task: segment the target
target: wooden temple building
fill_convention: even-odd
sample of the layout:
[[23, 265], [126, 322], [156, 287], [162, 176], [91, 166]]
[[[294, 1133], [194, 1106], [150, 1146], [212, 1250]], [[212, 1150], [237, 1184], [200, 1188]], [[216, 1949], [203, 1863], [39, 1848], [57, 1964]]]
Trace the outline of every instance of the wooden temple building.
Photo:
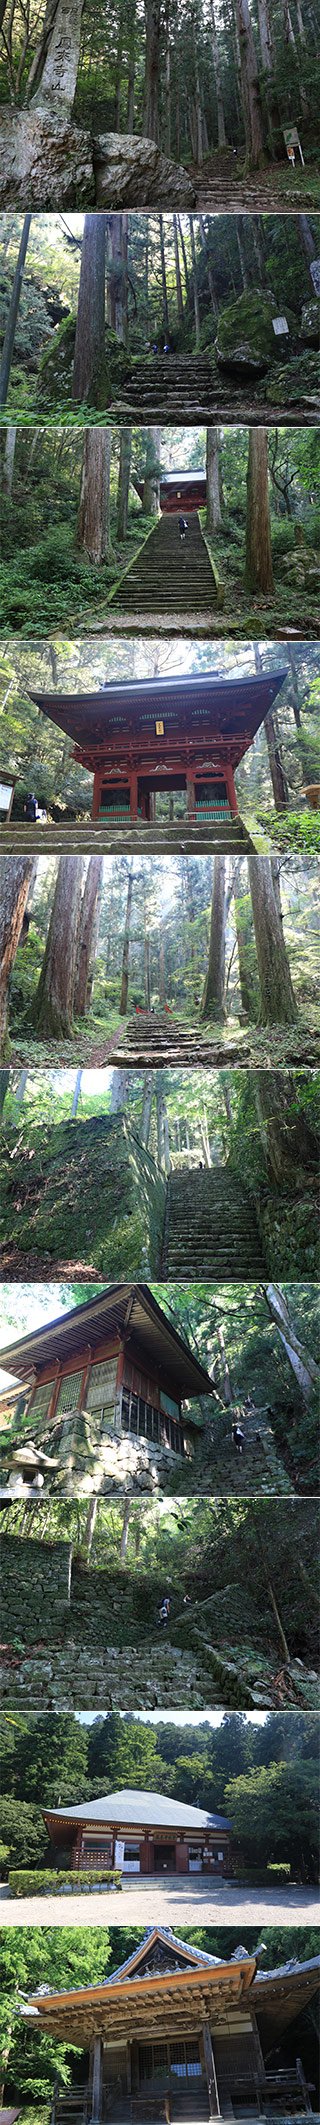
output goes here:
[[200, 826], [211, 821], [223, 827], [239, 817], [234, 775], [279, 692], [287, 673], [279, 671], [231, 679], [219, 678], [210, 672], [135, 681], [108, 682], [99, 692], [71, 694], [32, 693], [31, 697], [41, 711], [74, 742], [73, 758], [93, 775], [92, 819], [115, 825], [154, 819], [156, 793], [184, 792], [189, 820]]
[[12, 1424], [3, 1431], [0, 1447], [3, 1492], [39, 1488], [39, 1477], [50, 1488], [77, 1488], [86, 1491], [120, 1480], [155, 1469], [163, 1481], [174, 1457], [191, 1456], [202, 1418], [197, 1398], [214, 1394], [211, 1377], [183, 1340], [146, 1285], [126, 1282], [105, 1287], [99, 1294], [2, 1350], [2, 1366], [21, 1384]]
[[301, 2118], [312, 2112], [314, 2091], [306, 2057], [297, 2056], [290, 2026], [315, 1995], [319, 1981], [319, 1958], [288, 1964], [272, 1971], [259, 1969], [257, 1956], [239, 1946], [227, 1962], [177, 1938], [170, 1929], [153, 1926], [126, 1961], [101, 1983], [54, 1993], [44, 1984], [20, 2009], [34, 2036], [37, 2027], [58, 2041], [79, 2047], [83, 2058], [82, 2079], [79, 2058], [69, 2063], [75, 2080], [67, 2092], [55, 2084], [52, 2116], [54, 2125], [66, 2125], [67, 2118], [76, 2118], [78, 2124], [147, 2125], [154, 2119], [165, 2119], [168, 2125], [193, 2125], [209, 2119]]
[[123, 1875], [206, 1874], [213, 1876], [230, 1876], [232, 1869], [230, 1834], [231, 1825], [227, 1818], [176, 1801], [165, 1795], [133, 1788], [111, 1793], [78, 1806], [42, 1810], [54, 1854], [53, 1865], [61, 1864], [61, 1846], [64, 1854], [71, 1853], [67, 1864], [76, 1870], [97, 1867], [120, 1867]]
[[[159, 484], [159, 501], [161, 514], [178, 514], [182, 513], [188, 516], [193, 512], [205, 507], [206, 503], [206, 470], [202, 469], [179, 470], [162, 473]], [[141, 501], [143, 497], [144, 485], [143, 480], [135, 479], [135, 486]]]

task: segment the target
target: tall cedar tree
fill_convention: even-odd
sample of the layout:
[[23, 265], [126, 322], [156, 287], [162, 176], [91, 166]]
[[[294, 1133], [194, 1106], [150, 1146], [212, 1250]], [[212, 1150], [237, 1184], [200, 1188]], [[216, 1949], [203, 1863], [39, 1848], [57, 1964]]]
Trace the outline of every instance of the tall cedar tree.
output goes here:
[[73, 381], [73, 400], [83, 403], [91, 390], [94, 380], [99, 382], [99, 371], [104, 358], [105, 340], [106, 229], [106, 217], [104, 213], [85, 215], [81, 259], [81, 265], [74, 358]]

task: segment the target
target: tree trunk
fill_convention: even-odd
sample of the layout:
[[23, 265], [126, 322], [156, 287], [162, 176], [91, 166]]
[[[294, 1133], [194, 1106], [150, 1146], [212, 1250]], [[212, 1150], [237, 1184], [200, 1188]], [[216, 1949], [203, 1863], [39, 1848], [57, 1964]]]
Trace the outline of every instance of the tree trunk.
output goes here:
[[87, 1561], [89, 1563], [93, 1537], [97, 1515], [98, 1499], [96, 1495], [90, 1502], [89, 1509], [85, 1526], [83, 1538]]
[[127, 900], [124, 935], [122, 963], [121, 990], [119, 1012], [120, 1016], [125, 1016], [127, 1011], [129, 972], [130, 932], [132, 899], [133, 891], [133, 858], [129, 868], [128, 877]]
[[204, 248], [206, 261], [206, 267], [210, 298], [214, 316], [217, 320], [219, 317], [219, 306], [215, 292], [208, 240], [204, 217], [199, 214], [199, 223], [202, 242]]
[[[32, 74], [38, 76], [38, 85], [32, 100], [33, 107], [55, 111], [62, 117], [70, 113], [73, 105], [76, 89], [80, 54], [81, 30], [84, 0], [57, 0], [49, 42], [45, 48], [41, 38], [33, 63]], [[44, 61], [39, 81], [39, 68], [42, 56]], [[30, 100], [30, 80], [28, 86]]]
[[218, 428], [209, 426], [206, 431], [206, 528], [209, 535], [215, 533], [222, 523], [220, 500]]
[[159, 494], [160, 478], [158, 468], [160, 459], [161, 443], [161, 428], [157, 426], [152, 426], [147, 429], [146, 460], [142, 501], [142, 510], [144, 514], [159, 516], [160, 507]]
[[10, 1069], [0, 1069], [0, 1117], [2, 1115], [6, 1096], [10, 1082], [11, 1074]]
[[177, 307], [179, 321], [183, 319], [183, 302], [179, 252], [178, 229], [177, 215], [173, 213], [173, 230], [174, 242], [175, 264]]
[[165, 1095], [163, 1089], [162, 1078], [161, 1073], [157, 1073], [156, 1088], [157, 1123], [158, 1158], [159, 1168], [165, 1171], [168, 1178], [171, 1169], [169, 1140], [169, 1131], [167, 1107]]
[[214, 862], [208, 966], [201, 1003], [200, 1012], [201, 1019], [211, 1019], [217, 1022], [222, 1022], [225, 1016], [224, 1003], [225, 973], [226, 894], [226, 868], [224, 856], [216, 856]]
[[236, 216], [236, 232], [241, 272], [241, 277], [244, 291], [248, 291], [250, 284], [250, 276], [246, 250], [247, 230], [245, 217], [241, 216]]
[[276, 1327], [305, 1402], [307, 1404], [320, 1382], [320, 1369], [309, 1353], [305, 1345], [297, 1335], [292, 1322], [286, 1295], [279, 1285], [270, 1283], [262, 1287], [269, 1314]]
[[120, 1561], [124, 1563], [126, 1555], [128, 1539], [131, 1507], [131, 1500], [126, 1500], [124, 1508], [124, 1512], [121, 1537], [120, 1550]]
[[261, 96], [258, 65], [255, 48], [249, 5], [249, 0], [235, 0], [235, 10], [240, 52], [242, 91], [246, 144], [246, 167], [258, 167], [264, 159], [264, 145]]
[[130, 482], [132, 437], [132, 427], [125, 426], [120, 428], [120, 449], [117, 506], [117, 537], [120, 542], [125, 541], [127, 535], [129, 490]]
[[78, 1067], [76, 1074], [76, 1078], [71, 1109], [71, 1119], [75, 1119], [77, 1115], [83, 1072], [81, 1067]]
[[273, 1181], [282, 1188], [283, 1184], [296, 1185], [297, 1170], [304, 1168], [317, 1170], [319, 1146], [316, 1134], [302, 1110], [295, 1112], [295, 1082], [290, 1072], [267, 1070], [253, 1070], [251, 1076], [260, 1134], [267, 1166]]
[[291, 683], [292, 703], [294, 718], [297, 729], [301, 729], [301, 717], [299, 697], [299, 684], [297, 664], [292, 646], [288, 643], [286, 651], [291, 672]]
[[258, 15], [260, 39], [262, 64], [263, 69], [266, 74], [271, 74], [273, 67], [272, 44], [267, 0], [258, 0]]
[[[298, 227], [301, 246], [309, 271], [310, 271], [310, 265], [316, 256], [316, 248], [308, 217], [302, 213], [298, 217]], [[313, 283], [312, 281], [313, 295], [314, 293]]]
[[135, 79], [135, 48], [136, 26], [136, 0], [131, 0], [130, 13], [130, 32], [129, 55], [128, 93], [127, 110], [127, 132], [132, 135], [134, 131], [134, 101]]
[[7, 426], [5, 433], [5, 445], [2, 469], [2, 474], [1, 485], [3, 494], [11, 499], [12, 492], [17, 428], [16, 426]]
[[16, 326], [22, 288], [25, 261], [32, 217], [30, 213], [24, 216], [23, 228], [8, 317], [2, 351], [0, 374], [0, 407], [4, 408], [6, 404], [9, 385], [12, 359], [14, 348]]
[[273, 593], [273, 582], [270, 513], [268, 479], [268, 463], [267, 432], [264, 427], [258, 428], [250, 428], [247, 479], [246, 548], [244, 587], [249, 592], [260, 591], [267, 596]]
[[236, 928], [241, 1000], [242, 1008], [251, 1023], [256, 1023], [259, 1006], [259, 992], [257, 976], [257, 967], [252, 912], [252, 905], [249, 894], [242, 883], [243, 865], [240, 866], [233, 893]]
[[107, 242], [107, 314], [109, 327], [115, 334], [118, 344], [126, 345], [127, 333], [126, 327], [127, 321], [127, 215], [118, 213], [110, 213], [106, 218]]
[[161, 262], [162, 287], [163, 305], [163, 318], [165, 337], [166, 341], [169, 342], [169, 321], [168, 302], [165, 255], [164, 231], [163, 222], [163, 215], [159, 214], [159, 221], [160, 242]]
[[129, 1084], [129, 1071], [124, 1069], [116, 1069], [113, 1071], [112, 1078], [110, 1104], [110, 1114], [121, 1112], [126, 1110], [128, 1098]]
[[88, 988], [95, 917], [98, 897], [100, 890], [103, 871], [103, 857], [98, 855], [92, 855], [89, 860], [81, 910], [79, 943], [78, 950], [78, 962], [74, 998], [74, 1012], [77, 1017], [85, 1017], [88, 1009]]
[[154, 1080], [154, 1070], [149, 1070], [144, 1073], [142, 1109], [140, 1127], [140, 1139], [147, 1149], [149, 1140]]
[[226, 135], [221, 77], [219, 49], [214, 4], [214, 0], [210, 0], [212, 29], [215, 81], [217, 102], [218, 136], [218, 146], [223, 148], [226, 144]]
[[110, 470], [111, 464], [112, 430], [108, 427], [96, 427], [86, 427], [84, 434], [82, 469], [77, 539], [78, 545], [86, 552], [92, 564], [100, 565], [111, 555], [110, 528]]
[[53, 907], [41, 973], [35, 997], [28, 1011], [28, 1023], [33, 1026], [38, 1037], [70, 1038], [72, 1033], [75, 979], [76, 973], [83, 873], [83, 860], [81, 856], [63, 855], [60, 859]]
[[178, 225], [184, 266], [185, 282], [187, 298], [189, 299], [190, 295], [190, 275], [189, 277], [187, 258], [184, 237], [180, 215], [178, 213]]
[[159, 110], [158, 103], [160, 50], [161, 0], [145, 0], [146, 22], [146, 42], [144, 98], [142, 128], [142, 132], [144, 136], [151, 139], [158, 144], [159, 140]]
[[264, 720], [264, 727], [266, 735], [270, 770], [276, 811], [286, 810], [288, 803], [288, 786], [282, 764], [279, 744], [277, 736], [274, 713], [270, 710]]
[[270, 862], [268, 858], [252, 856], [248, 859], [249, 876], [260, 986], [260, 1002], [259, 1021], [260, 1025], [291, 1024], [298, 1022], [298, 1015], [291, 979], [290, 969], [285, 946], [281, 920], [276, 903]]
[[20, 1072], [18, 1085], [15, 1097], [17, 1106], [20, 1106], [23, 1102], [29, 1072], [27, 1067]]
[[229, 1369], [226, 1355], [223, 1331], [222, 1327], [217, 1323], [217, 1335], [222, 1359], [224, 1384], [224, 1399], [226, 1407], [231, 1406], [233, 1399]]
[[191, 244], [192, 266], [192, 283], [195, 323], [195, 328], [196, 346], [199, 347], [200, 337], [200, 316], [197, 269], [194, 234], [193, 216], [189, 215], [189, 220]]
[[9, 987], [11, 974], [19, 943], [23, 919], [30, 891], [34, 881], [37, 864], [34, 858], [6, 856], [0, 859], [0, 1056], [5, 1062], [9, 1045], [8, 1036]]
[[105, 264], [106, 242], [106, 215], [102, 213], [94, 214], [85, 214], [82, 249], [73, 374], [73, 400], [83, 404], [94, 385], [99, 383], [99, 372], [104, 360], [105, 342]]

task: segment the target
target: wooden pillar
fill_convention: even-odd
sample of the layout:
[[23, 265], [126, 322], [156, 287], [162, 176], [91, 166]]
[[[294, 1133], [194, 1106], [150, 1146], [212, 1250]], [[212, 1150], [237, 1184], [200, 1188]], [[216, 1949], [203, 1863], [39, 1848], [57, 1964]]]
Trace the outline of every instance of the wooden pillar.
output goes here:
[[189, 816], [195, 813], [195, 780], [187, 775], [186, 785], [187, 793], [187, 808]]
[[100, 770], [95, 772], [94, 777], [92, 807], [92, 814], [91, 812], [92, 819], [97, 819], [99, 815], [100, 801], [103, 777]]
[[131, 2070], [131, 2039], [127, 2039], [126, 2048], [127, 2076], [127, 2092], [129, 2099], [131, 2096], [132, 2077]]
[[223, 771], [225, 776], [227, 795], [231, 813], [232, 816], [238, 816], [238, 807], [235, 787], [233, 770], [232, 766], [229, 764], [224, 767]]
[[207, 2020], [203, 2023], [202, 2030], [205, 2069], [208, 2089], [209, 2101], [209, 2110], [210, 2120], [221, 2116], [216, 2073], [209, 2021]]
[[91, 2125], [100, 2125], [101, 2113], [102, 2089], [102, 2073], [103, 2043], [101, 2038], [97, 2036], [94, 2038], [93, 2051], [92, 2101], [91, 2116]]
[[131, 769], [129, 774], [130, 796], [130, 817], [132, 821], [136, 821], [138, 813], [138, 778], [136, 769]]

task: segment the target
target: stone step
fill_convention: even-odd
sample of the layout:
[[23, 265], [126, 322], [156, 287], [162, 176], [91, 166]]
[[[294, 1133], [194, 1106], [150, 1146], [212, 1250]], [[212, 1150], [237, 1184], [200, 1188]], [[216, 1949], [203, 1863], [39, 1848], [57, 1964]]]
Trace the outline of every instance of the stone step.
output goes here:
[[149, 612], [153, 610], [166, 612], [193, 609], [210, 612], [217, 602], [217, 587], [207, 548], [202, 533], [198, 514], [195, 510], [187, 519], [188, 526], [185, 542], [180, 541], [178, 513], [163, 515], [118, 584], [115, 595], [111, 595], [109, 602], [110, 608]]
[[139, 821], [123, 826], [111, 826], [104, 820], [93, 821], [89, 818], [82, 822], [70, 820], [42, 824], [38, 822], [28, 827], [25, 822], [14, 821], [0, 829], [0, 851], [16, 855], [23, 851], [47, 854], [64, 852], [71, 845], [74, 852], [92, 852], [92, 847], [106, 854], [126, 850], [149, 855], [153, 852], [166, 854], [191, 853], [195, 855], [207, 850], [211, 853], [242, 853], [254, 850], [254, 845], [244, 823], [238, 818], [229, 823], [189, 821], [186, 813], [180, 820], [158, 819], [154, 822]]
[[241, 1276], [254, 1279], [264, 1274], [265, 1266], [254, 1206], [238, 1181], [228, 1168], [214, 1168], [171, 1172], [168, 1184], [162, 1263], [162, 1275], [201, 1278], [209, 1275], [224, 1280], [238, 1275], [241, 1262]]

